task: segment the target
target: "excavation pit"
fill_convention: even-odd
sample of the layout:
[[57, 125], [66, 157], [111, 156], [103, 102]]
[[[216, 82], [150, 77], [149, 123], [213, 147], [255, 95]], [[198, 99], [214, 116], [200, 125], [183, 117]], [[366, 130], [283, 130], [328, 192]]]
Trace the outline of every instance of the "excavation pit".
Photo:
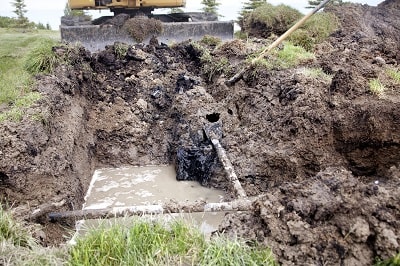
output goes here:
[[[172, 165], [129, 167], [99, 169], [95, 171], [85, 198], [83, 210], [88, 210], [111, 209], [115, 207], [161, 205], [170, 201], [183, 203], [204, 202], [208, 202], [217, 203], [222, 201], [226, 195], [223, 191], [211, 188], [207, 188], [194, 181], [177, 181], [175, 167]], [[162, 220], [181, 219], [199, 228], [201, 232], [208, 236], [213, 232], [218, 230], [218, 227], [224, 216], [224, 212], [209, 212], [205, 213], [182, 213], [155, 215], [152, 216]], [[77, 228], [78, 234], [85, 231], [85, 228], [95, 228], [97, 223], [104, 224], [103, 221], [90, 220], [82, 221], [77, 222]]]

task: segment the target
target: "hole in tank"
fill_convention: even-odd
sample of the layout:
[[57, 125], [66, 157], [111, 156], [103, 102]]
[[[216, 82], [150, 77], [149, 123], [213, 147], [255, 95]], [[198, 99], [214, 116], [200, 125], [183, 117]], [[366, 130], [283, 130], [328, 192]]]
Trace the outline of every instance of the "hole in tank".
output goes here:
[[206, 115], [206, 119], [210, 122], [215, 123], [213, 122], [218, 122], [220, 118], [220, 114], [218, 113], [214, 113]]

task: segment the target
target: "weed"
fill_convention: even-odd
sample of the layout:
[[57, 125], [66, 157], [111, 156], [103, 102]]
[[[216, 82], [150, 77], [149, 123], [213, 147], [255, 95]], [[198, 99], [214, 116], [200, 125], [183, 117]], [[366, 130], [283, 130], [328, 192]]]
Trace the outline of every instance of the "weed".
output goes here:
[[272, 253], [270, 249], [265, 248], [253, 247], [248, 246], [244, 241], [238, 240], [229, 240], [223, 237], [217, 237], [212, 240], [205, 248], [202, 254], [201, 258], [200, 265], [277, 265], [275, 261]]
[[30, 247], [34, 246], [35, 242], [28, 231], [24, 227], [22, 224], [16, 222], [12, 217], [10, 213], [6, 211], [2, 205], [0, 207], [0, 242], [8, 242], [15, 246]]
[[229, 61], [226, 57], [221, 56], [223, 57], [217, 58], [213, 57], [208, 49], [202, 46], [198, 43], [196, 42], [192, 42], [192, 45], [195, 50], [199, 53], [200, 57], [200, 62], [202, 66], [202, 71], [205, 76], [206, 76], [208, 81], [210, 81], [218, 74], [224, 73], [228, 73], [231, 69]]
[[114, 46], [114, 52], [116, 56], [120, 59], [124, 58], [126, 55], [128, 51], [129, 47], [130, 46], [124, 43], [117, 42]]
[[395, 256], [389, 259], [382, 261], [381, 259], [377, 259], [375, 264], [373, 265], [376, 266], [399, 266], [400, 264], [400, 253], [397, 253]]
[[312, 51], [315, 45], [323, 41], [338, 28], [340, 24], [338, 18], [334, 14], [330, 13], [321, 12], [313, 15], [308, 21], [306, 21], [302, 27], [291, 34], [288, 38], [289, 41], [295, 45], [301, 46], [308, 51]]
[[329, 75], [324, 72], [321, 68], [304, 68], [302, 71], [302, 72], [305, 76], [317, 79], [321, 79], [327, 81], [327, 82], [331, 82], [332, 78], [332, 75]]
[[143, 42], [146, 38], [153, 35], [157, 35], [162, 32], [163, 28], [162, 27], [162, 23], [158, 20], [144, 16], [137, 16], [135, 17], [127, 20], [123, 26], [123, 29], [129, 33], [135, 41], [139, 42]]
[[27, 71], [33, 74], [42, 73], [48, 73], [52, 71], [59, 61], [57, 55], [54, 53], [53, 48], [57, 42], [51, 39], [42, 39], [38, 45], [28, 54], [26, 60], [25, 67]]
[[214, 37], [216, 36], [205, 35], [200, 41], [200, 43], [211, 46], [216, 46], [220, 44], [222, 43], [220, 42], [222, 42], [220, 38]]
[[302, 14], [297, 10], [289, 6], [281, 4], [277, 6], [267, 3], [265, 3], [257, 8], [252, 12], [246, 15], [245, 19], [244, 28], [245, 32], [251, 32], [253, 25], [261, 25], [265, 29], [261, 36], [267, 37], [272, 34], [281, 35], [289, 29], [291, 25], [302, 17]]
[[283, 48], [274, 50], [269, 54], [267, 58], [260, 59], [255, 62], [255, 66], [261, 67], [265, 67], [268, 69], [285, 69], [297, 66], [298, 65], [303, 62], [314, 59], [316, 57], [311, 53], [306, 51], [303, 47], [294, 45], [289, 42], [285, 42]]
[[393, 79], [396, 84], [400, 84], [400, 71], [396, 70], [398, 69], [388, 68], [387, 71], [386, 70], [388, 76]]
[[379, 79], [373, 79], [369, 81], [369, 89], [371, 93], [375, 95], [380, 96], [386, 91], [386, 88]]

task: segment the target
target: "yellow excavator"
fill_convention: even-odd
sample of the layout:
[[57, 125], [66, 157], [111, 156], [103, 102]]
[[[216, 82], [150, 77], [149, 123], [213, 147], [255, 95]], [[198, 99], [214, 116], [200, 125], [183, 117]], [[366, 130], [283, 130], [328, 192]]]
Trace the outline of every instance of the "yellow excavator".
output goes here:
[[[87, 16], [65, 16], [61, 18], [61, 39], [66, 42], [78, 42], [91, 51], [97, 51], [102, 49], [107, 45], [117, 42], [122, 42], [130, 44], [139, 42], [123, 27], [125, 22], [133, 18], [144, 17], [148, 19], [159, 21], [161, 25], [161, 30], [156, 32], [152, 32], [145, 38], [138, 41], [146, 43], [154, 36], [160, 42], [169, 44], [184, 41], [189, 39], [194, 40], [198, 40], [207, 35], [218, 37], [224, 40], [233, 38], [234, 25], [233, 21], [218, 21], [218, 17], [213, 14], [201, 12], [172, 13], [166, 14], [155, 14], [151, 13], [156, 9], [163, 8], [178, 8], [185, 7], [186, 0], [68, 0], [68, 5], [71, 10], [100, 10], [107, 9], [113, 12], [113, 16], [104, 16], [91, 21]], [[145, 19], [140, 19], [129, 25], [131, 27], [143, 30], [144, 26], [151, 22]]]

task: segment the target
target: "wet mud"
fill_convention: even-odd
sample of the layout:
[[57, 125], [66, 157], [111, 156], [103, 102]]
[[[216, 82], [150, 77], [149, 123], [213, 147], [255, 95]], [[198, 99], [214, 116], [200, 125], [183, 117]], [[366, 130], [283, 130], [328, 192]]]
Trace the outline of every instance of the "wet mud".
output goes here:
[[[22, 123], [4, 122], [0, 134], [0, 199], [15, 206], [16, 214], [29, 221], [43, 224], [42, 242], [45, 246], [65, 242], [60, 227], [74, 227], [75, 221], [67, 220], [59, 224], [50, 223], [45, 216], [30, 218], [34, 210], [50, 204], [52, 211], [80, 210], [95, 168], [134, 165], [177, 164], [181, 155], [195, 164], [181, 168], [202, 167], [200, 179], [204, 185], [222, 189], [233, 195], [223, 170], [204, 131], [204, 126], [219, 121], [222, 131], [221, 141], [248, 196], [265, 195], [254, 204], [254, 210], [246, 213], [227, 214], [219, 230], [229, 235], [236, 235], [270, 246], [281, 264], [346, 265], [370, 265], [376, 257], [385, 259], [400, 251], [400, 88], [386, 73], [388, 68], [397, 67], [400, 61], [399, 46], [400, 33], [398, 1], [385, 1], [377, 7], [356, 4], [329, 10], [336, 13], [342, 23], [342, 27], [316, 49], [316, 58], [293, 68], [279, 71], [262, 69], [245, 74], [242, 80], [230, 87], [224, 85], [227, 77], [217, 72], [205, 76], [198, 49], [189, 41], [169, 47], [158, 43], [130, 46], [121, 54], [121, 44], [115, 44], [94, 55], [82, 48], [71, 51], [64, 48], [59, 49], [60, 53], [68, 53], [72, 64], [58, 67], [54, 75], [39, 76], [36, 88], [44, 96], [28, 112]], [[216, 62], [224, 57], [228, 59], [233, 73], [241, 68], [245, 52], [255, 48], [236, 40], [227, 45], [208, 47]], [[387, 87], [385, 94], [378, 96], [369, 92], [368, 81], [378, 77]], [[332, 79], [316, 78], [304, 74], [304, 68], [322, 68]], [[200, 151], [206, 157], [195, 156]]]

